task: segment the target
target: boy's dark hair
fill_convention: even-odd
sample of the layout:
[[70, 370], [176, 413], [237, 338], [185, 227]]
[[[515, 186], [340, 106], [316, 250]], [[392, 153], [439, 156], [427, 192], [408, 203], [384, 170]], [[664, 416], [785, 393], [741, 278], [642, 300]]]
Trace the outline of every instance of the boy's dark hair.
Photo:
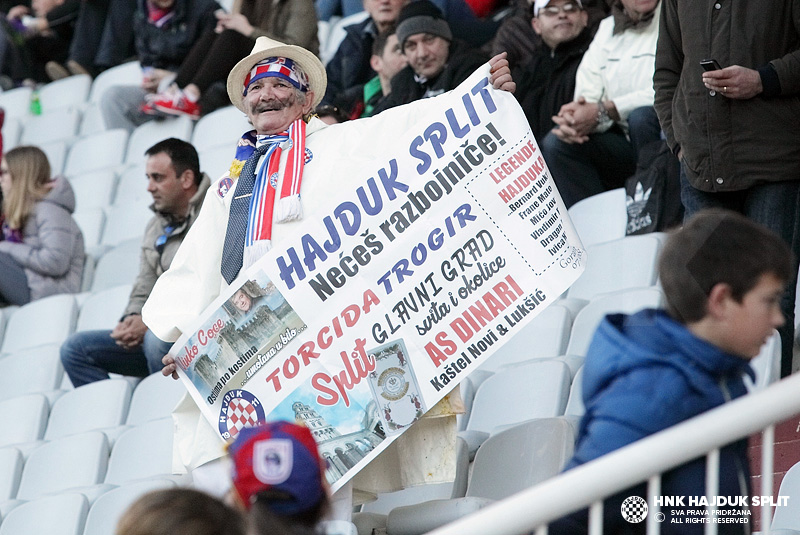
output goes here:
[[273, 511], [273, 504], [293, 498], [287, 494], [273, 489], [257, 493], [255, 502], [251, 506], [248, 516], [250, 532], [256, 535], [269, 535], [277, 533], [288, 535], [314, 535], [316, 526], [325, 518], [330, 509], [330, 501], [326, 493], [314, 506], [307, 510], [291, 515], [282, 515]]
[[791, 280], [792, 254], [789, 248], [777, 234], [738, 213], [721, 209], [708, 209], [700, 212], [681, 228], [670, 235], [659, 260], [659, 272], [667, 303], [667, 310], [671, 316], [684, 323], [700, 321], [707, 313], [707, 299], [713, 287], [720, 282], [729, 285], [734, 299], [740, 302], [748, 291], [755, 287], [762, 275], [771, 274], [783, 281]]
[[168, 138], [157, 143], [145, 151], [145, 156], [153, 156], [160, 153], [165, 153], [170, 157], [177, 176], [180, 176], [186, 169], [193, 171], [195, 184], [199, 185], [202, 179], [198, 153], [192, 144], [176, 138]]
[[372, 55], [382, 56], [383, 55], [388, 38], [396, 33], [396, 24], [391, 24], [391, 25], [379, 33], [374, 39], [371, 51]]

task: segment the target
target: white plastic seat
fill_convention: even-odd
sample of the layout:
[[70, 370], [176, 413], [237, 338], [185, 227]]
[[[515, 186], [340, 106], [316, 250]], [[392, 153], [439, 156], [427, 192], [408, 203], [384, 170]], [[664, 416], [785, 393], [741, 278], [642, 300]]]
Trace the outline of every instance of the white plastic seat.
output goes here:
[[576, 421], [585, 414], [585, 408], [582, 395], [582, 385], [584, 368], [582, 365], [576, 373], [573, 379], [567, 404], [565, 411], [565, 416], [569, 417]]
[[626, 206], [626, 194], [624, 188], [617, 188], [580, 200], [568, 209], [569, 216], [579, 236], [584, 247], [624, 238], [626, 234], [627, 217]]
[[585, 356], [591, 341], [597, 328], [606, 315], [616, 313], [632, 314], [646, 308], [661, 308], [665, 304], [663, 292], [655, 287], [648, 287], [623, 290], [598, 296], [591, 300], [577, 315], [573, 324], [566, 353], [570, 355], [578, 355]]
[[0, 348], [2, 345], [3, 337], [5, 329], [6, 322], [10, 313], [10, 309], [4, 308], [0, 308]]
[[18, 118], [6, 116], [5, 120], [2, 127], [3, 145], [3, 150], [6, 151], [13, 149], [18, 145], [22, 130], [22, 126], [21, 122]]
[[114, 489], [100, 496], [92, 505], [87, 516], [83, 535], [108, 535], [114, 533], [117, 524], [121, 516], [137, 499], [148, 492], [177, 486], [175, 482], [170, 480], [160, 480], [156, 479], [128, 484]]
[[526, 325], [481, 365], [480, 370], [495, 371], [506, 365], [534, 359], [551, 358], [564, 354], [568, 343], [570, 330], [572, 326], [572, 315], [569, 309], [554, 303], [542, 311]]
[[106, 218], [104, 210], [99, 208], [92, 208], [82, 209], [73, 213], [73, 218], [83, 234], [85, 247], [88, 251], [99, 244], [104, 230]]
[[143, 161], [145, 151], [158, 142], [168, 138], [177, 138], [186, 141], [190, 139], [192, 132], [193, 122], [188, 116], [179, 116], [181, 117], [168, 118], [163, 120], [149, 121], [139, 126], [131, 133], [128, 144], [125, 160], [125, 164], [139, 163]]
[[138, 61], [132, 61], [111, 68], [99, 74], [95, 79], [92, 85], [89, 96], [89, 102], [95, 104], [99, 103], [103, 94], [111, 87], [117, 85], [141, 85], [142, 79], [142, 74], [141, 67]]
[[394, 509], [389, 513], [387, 521], [387, 532], [393, 535], [420, 535], [526, 489], [556, 475], [573, 453], [574, 433], [572, 426], [562, 418], [547, 418], [527, 421], [498, 433], [487, 440], [475, 456], [472, 473], [465, 497], [451, 500], [436, 500]]
[[243, 134], [253, 129], [245, 114], [232, 105], [214, 111], [200, 118], [196, 124], [193, 132], [191, 142], [197, 151], [201, 152], [212, 148], [224, 146], [230, 149], [236, 146], [238, 141]]
[[0, 429], [4, 429], [0, 436], [0, 447], [37, 441], [42, 438], [48, 420], [49, 404], [46, 397], [41, 394], [29, 394], [0, 401]]
[[97, 103], [89, 103], [84, 109], [78, 133], [82, 137], [98, 133], [106, 130], [105, 120], [104, 120], [101, 109]]
[[32, 535], [36, 534], [59, 535], [81, 535], [89, 507], [88, 499], [80, 494], [63, 494], [61, 495], [44, 497], [18, 506], [7, 515], [0, 526], [0, 535]]
[[141, 381], [134, 390], [131, 401], [126, 424], [136, 426], [154, 420], [170, 417], [173, 409], [186, 391], [182, 383], [165, 377], [160, 374], [152, 374]]
[[77, 317], [77, 306], [74, 296], [67, 294], [59, 294], [37, 300], [20, 307], [8, 321], [2, 347], [1, 353], [8, 353], [15, 352], [40, 345], [53, 344], [61, 344], [74, 330]]
[[59, 388], [64, 376], [64, 371], [61, 364], [59, 352], [60, 344], [51, 344], [18, 351], [0, 358], [0, 400], [11, 399], [33, 393], [47, 393]]
[[201, 171], [206, 173], [211, 178], [212, 182], [223, 175], [230, 167], [234, 157], [236, 149], [235, 145], [229, 146], [219, 146], [199, 152], [198, 150], [201, 169]]
[[123, 129], [112, 129], [78, 139], [70, 148], [64, 167], [64, 175], [73, 176], [91, 171], [119, 166], [123, 161], [128, 139], [128, 132]]
[[65, 140], [69, 140], [75, 136], [77, 131], [80, 115], [77, 110], [61, 108], [57, 110], [51, 111], [38, 116], [33, 116], [26, 120], [25, 122], [20, 140], [20, 145], [34, 145], [41, 146], [56, 141]]
[[117, 180], [116, 174], [111, 170], [101, 170], [93, 172], [82, 174], [69, 178], [70, 184], [75, 195], [76, 203], [76, 210], [82, 210], [94, 208], [104, 208], [111, 205], [116, 186]]
[[136, 205], [139, 206], [148, 207], [153, 203], [152, 195], [147, 191], [148, 183], [143, 157], [141, 163], [127, 167], [120, 175], [114, 202], [116, 204]]
[[56, 110], [67, 108], [80, 108], [86, 103], [92, 83], [92, 77], [86, 74], [72, 76], [48, 83], [39, 89], [41, 107], [44, 115]]
[[133, 239], [122, 242], [104, 253], [99, 259], [95, 267], [93, 281], [91, 287], [92, 292], [98, 292], [122, 285], [132, 283], [138, 275], [141, 255], [141, 240]]
[[125, 284], [92, 293], [84, 302], [81, 307], [76, 328], [76, 331], [98, 330], [112, 330], [118, 322], [129, 300], [132, 284]]
[[758, 355], [750, 361], [750, 365], [754, 369], [757, 379], [753, 382], [747, 375], [745, 378], [745, 383], [749, 391], [753, 391], [762, 390], [780, 379], [781, 349], [781, 342], [780, 335], [776, 329], [772, 335], [762, 347]]
[[24, 120], [31, 116], [29, 115], [32, 88], [24, 86], [6, 91], [0, 93], [0, 107], [4, 109], [7, 118], [12, 117], [20, 118]]
[[599, 294], [630, 288], [652, 286], [657, 282], [657, 260], [662, 244], [659, 238], [649, 235], [627, 237], [620, 240], [593, 245], [587, 248], [587, 263], [585, 271], [568, 290], [567, 298], [590, 299]]
[[121, 425], [125, 420], [131, 399], [132, 389], [128, 381], [121, 379], [108, 379], [87, 384], [70, 391], [58, 398], [52, 407], [45, 435], [45, 440], [52, 440], [89, 431], [108, 429]]
[[105, 479], [105, 484], [119, 485], [139, 480], [148, 479], [157, 477], [172, 478], [172, 454], [174, 427], [171, 417], [156, 420], [128, 429], [117, 438], [109, 460], [108, 470]]
[[789, 469], [784, 476], [781, 482], [778, 494], [779, 497], [788, 497], [788, 505], [780, 506], [775, 507], [771, 525], [771, 530], [793, 530], [800, 531], [800, 508], [796, 507], [797, 502], [800, 497], [800, 461]]
[[19, 500], [32, 500], [44, 495], [82, 487], [89, 487], [100, 483], [105, 475], [108, 462], [109, 448], [107, 438], [103, 433], [95, 431], [75, 435], [47, 442], [31, 452], [24, 467], [17, 496]]
[[128, 240], [139, 238], [144, 235], [147, 224], [154, 214], [147, 206], [133, 204], [133, 206], [123, 202], [112, 205], [108, 211], [101, 244], [108, 246], [114, 246]]
[[24, 459], [22, 454], [18, 449], [11, 447], [0, 448], [0, 502], [6, 501], [15, 498], [23, 469], [24, 463]]
[[63, 174], [65, 159], [66, 161], [67, 149], [67, 141], [62, 140], [47, 143], [39, 146], [46, 155], [51, 168], [51, 175], [55, 176]]

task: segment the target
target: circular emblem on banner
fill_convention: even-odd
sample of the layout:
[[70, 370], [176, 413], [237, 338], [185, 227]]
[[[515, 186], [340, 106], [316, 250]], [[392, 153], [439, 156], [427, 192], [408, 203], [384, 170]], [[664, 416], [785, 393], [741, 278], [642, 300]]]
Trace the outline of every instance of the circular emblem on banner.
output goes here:
[[275, 172], [270, 176], [269, 182], [271, 187], [275, 189], [277, 189], [278, 181], [278, 174], [279, 173]]
[[305, 162], [303, 163], [308, 164], [313, 158], [313, 154], [309, 148], [305, 148]]
[[223, 198], [231, 188], [233, 184], [233, 180], [229, 177], [224, 177], [219, 181], [218, 188], [218, 193], [220, 198]]
[[235, 437], [242, 428], [254, 426], [259, 422], [264, 421], [265, 416], [262, 404], [254, 395], [247, 391], [241, 389], [228, 391], [222, 399], [218, 426], [220, 434], [223, 438], [228, 439]]
[[646, 519], [648, 512], [648, 507], [646, 501], [642, 498], [638, 496], [631, 496], [622, 501], [621, 512], [623, 518], [630, 523], [640, 523]]
[[396, 401], [402, 398], [408, 392], [409, 384], [404, 377], [405, 371], [397, 367], [391, 367], [382, 372], [378, 380], [378, 384], [382, 389], [382, 397], [391, 401]]

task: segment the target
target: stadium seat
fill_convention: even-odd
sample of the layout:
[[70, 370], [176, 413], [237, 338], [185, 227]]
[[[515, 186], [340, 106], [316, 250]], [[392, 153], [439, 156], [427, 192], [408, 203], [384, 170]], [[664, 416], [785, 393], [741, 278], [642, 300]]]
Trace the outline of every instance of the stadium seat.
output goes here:
[[106, 130], [106, 127], [102, 112], [98, 104], [94, 103], [89, 103], [83, 111], [82, 118], [79, 128], [79, 135], [82, 137], [98, 133]]
[[109, 429], [122, 425], [126, 418], [131, 399], [132, 389], [128, 381], [121, 379], [108, 379], [87, 384], [66, 393], [56, 400], [52, 407], [44, 438], [49, 441], [89, 431]]
[[126, 284], [132, 284], [139, 272], [141, 245], [141, 240], [133, 239], [122, 242], [106, 252], [99, 258], [95, 267], [93, 280], [91, 286], [92, 292], [98, 292]]
[[175, 487], [176, 483], [170, 480], [160, 480], [156, 479], [133, 483], [118, 487], [100, 496], [92, 505], [87, 516], [83, 535], [109, 535], [115, 532], [116, 525], [122, 515], [134, 501], [148, 492], [168, 488]]
[[472, 473], [465, 497], [451, 500], [436, 500], [393, 509], [387, 516], [387, 535], [420, 535], [530, 487], [558, 474], [573, 452], [574, 434], [572, 426], [563, 418], [545, 418], [523, 422], [494, 435], [487, 440], [475, 456]]
[[0, 429], [4, 429], [0, 437], [0, 448], [17, 444], [23, 444], [37, 441], [42, 438], [48, 421], [49, 405], [47, 398], [41, 394], [29, 394], [0, 401]]
[[549, 358], [563, 355], [566, 349], [572, 324], [572, 313], [566, 308], [555, 303], [543, 310], [501, 347], [480, 366], [480, 370], [496, 371], [506, 365], [534, 359]]
[[10, 399], [33, 393], [49, 393], [59, 388], [64, 374], [59, 355], [60, 344], [50, 344], [17, 351], [0, 358], [0, 400]]
[[148, 181], [143, 158], [140, 163], [128, 167], [121, 173], [114, 201], [115, 204], [124, 204], [148, 207], [153, 203], [152, 195], [147, 191], [148, 187]]
[[32, 93], [32, 88], [23, 86], [6, 91], [0, 93], [0, 108], [5, 109], [6, 118], [16, 117], [26, 121], [30, 116], [29, 112]]
[[534, 418], [549, 418], [563, 415], [569, 395], [571, 373], [566, 363], [556, 360], [536, 360], [504, 368], [485, 380], [476, 391], [466, 429], [458, 434], [467, 442], [471, 456], [488, 436], [507, 426], [513, 425]]
[[92, 85], [89, 96], [89, 102], [93, 104], [98, 104], [103, 94], [111, 87], [117, 85], [141, 85], [142, 79], [141, 67], [138, 61], [132, 61], [111, 68], [99, 74], [95, 79]]
[[660, 238], [650, 235], [628, 237], [618, 240], [594, 245], [587, 248], [587, 263], [585, 271], [568, 290], [566, 297], [591, 300], [596, 295], [629, 288], [652, 286], [656, 284], [657, 276], [657, 260], [662, 244]]
[[15, 352], [40, 345], [53, 344], [61, 344], [74, 330], [77, 317], [77, 306], [74, 296], [67, 294], [60, 294], [39, 299], [20, 307], [8, 321], [2, 347], [0, 354]]
[[132, 133], [129, 140], [125, 160], [125, 164], [138, 164], [143, 161], [145, 151], [153, 145], [158, 142], [168, 138], [176, 138], [187, 141], [190, 139], [194, 122], [187, 116], [182, 116], [168, 119], [149, 121], [137, 127]]
[[789, 497], [789, 501], [788, 506], [779, 506], [775, 507], [771, 525], [771, 529], [774, 534], [776, 530], [794, 530], [800, 533], [800, 508], [796, 507], [797, 501], [800, 497], [800, 463], [796, 463], [785, 474], [781, 482], [778, 494], [779, 497]]
[[0, 502], [3, 502], [14, 499], [16, 496], [24, 464], [24, 459], [22, 454], [18, 449], [11, 447], [0, 448]]
[[197, 151], [201, 152], [216, 147], [225, 147], [234, 152], [236, 145], [242, 135], [253, 128], [244, 113], [231, 105], [214, 111], [200, 118], [196, 124], [193, 132], [191, 142]]
[[19, 144], [19, 140], [21, 135], [22, 127], [21, 121], [19, 119], [12, 117], [6, 117], [2, 127], [3, 145], [3, 150], [6, 152], [14, 148]]
[[583, 366], [581, 366], [576, 373], [573, 379], [567, 404], [564, 416], [575, 425], [576, 429], [579, 421], [585, 412], [585, 407], [583, 403], [582, 391], [582, 387]]
[[617, 188], [580, 200], [568, 209], [569, 216], [580, 238], [584, 248], [597, 244], [624, 238], [626, 234], [627, 217], [626, 206], [626, 194], [624, 188]]
[[113, 329], [117, 324], [124, 311], [129, 299], [132, 286], [131, 284], [125, 284], [94, 292], [88, 296], [81, 306], [76, 327], [76, 331]]
[[369, 16], [366, 11], [362, 11], [337, 20], [332, 24], [327, 39], [325, 43], [320, 42], [320, 52], [319, 56], [325, 66], [332, 59], [346, 35], [344, 27], [361, 22]]
[[121, 434], [116, 441], [109, 460], [108, 469], [105, 479], [105, 484], [120, 485], [138, 480], [157, 478], [172, 479], [179, 483], [188, 482], [189, 476], [172, 476], [172, 455], [174, 426], [171, 418], [162, 418], [128, 429]]
[[153, 214], [146, 206], [140, 205], [131, 205], [124, 202], [112, 205], [108, 211], [107, 218], [101, 242], [102, 245], [109, 246], [114, 246], [128, 240], [141, 238], [144, 234], [148, 221], [152, 218]]
[[54, 141], [40, 146], [40, 147], [46, 155], [51, 168], [51, 176], [57, 176], [63, 174], [65, 159], [66, 161], [67, 149], [67, 142], [63, 140], [59, 141]]
[[32, 116], [25, 121], [20, 141], [20, 145], [33, 145], [42, 146], [51, 142], [64, 140], [69, 141], [76, 135], [80, 117], [80, 113], [74, 109], [63, 108], [36, 116]]
[[209, 175], [212, 183], [226, 172], [230, 167], [236, 151], [235, 145], [229, 146], [220, 146], [202, 151], [198, 151], [201, 167], [201, 171]]
[[85, 247], [88, 253], [99, 245], [104, 230], [106, 218], [104, 210], [100, 208], [89, 208], [87, 209], [80, 209], [73, 214], [73, 218], [83, 234]]
[[111, 170], [102, 170], [83, 174], [68, 178], [76, 198], [76, 210], [82, 211], [87, 209], [98, 208], [105, 208], [111, 204], [116, 187], [117, 179], [116, 173]]
[[662, 308], [665, 302], [663, 292], [655, 287], [646, 287], [622, 290], [602, 295], [594, 298], [578, 313], [573, 324], [566, 352], [567, 354], [585, 356], [596, 329], [607, 314], [618, 313], [631, 314], [646, 308]]
[[54, 111], [66, 108], [81, 109], [87, 101], [92, 83], [92, 77], [86, 74], [75, 75], [48, 83], [39, 89], [41, 107], [44, 116]]
[[758, 355], [750, 361], [750, 365], [754, 370], [757, 377], [754, 383], [749, 376], [745, 376], [745, 383], [749, 391], [754, 391], [761, 390], [780, 379], [781, 345], [781, 340], [778, 331], [774, 331], [772, 335], [769, 339], [762, 347]]
[[82, 535], [89, 506], [88, 499], [84, 495], [71, 493], [45, 497], [25, 503], [8, 513], [0, 526], [0, 535], [31, 535], [36, 534], [59, 535]]
[[128, 425], [137, 426], [153, 420], [170, 417], [173, 409], [186, 391], [185, 387], [182, 382], [163, 377], [160, 373], [156, 373], [144, 378], [134, 389], [126, 423]]
[[100, 483], [105, 475], [108, 462], [109, 448], [106, 436], [102, 432], [95, 431], [75, 435], [47, 442], [32, 452], [25, 463], [17, 496], [19, 500], [32, 500], [44, 495], [82, 487], [89, 487]]
[[11, 311], [7, 308], [0, 308], [0, 348], [2, 345], [3, 337], [5, 329], [5, 325], [7, 320], [11, 313]]
[[119, 166], [123, 161], [128, 139], [128, 132], [123, 129], [112, 129], [78, 139], [70, 148], [63, 171], [66, 176], [75, 176], [82, 173]]

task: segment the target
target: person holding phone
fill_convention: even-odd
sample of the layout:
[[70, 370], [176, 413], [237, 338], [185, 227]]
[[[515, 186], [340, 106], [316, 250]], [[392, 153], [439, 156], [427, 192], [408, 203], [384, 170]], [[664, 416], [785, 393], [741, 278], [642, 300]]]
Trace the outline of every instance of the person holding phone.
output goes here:
[[800, 218], [800, 105], [800, 21], [796, 15], [800, 10], [800, 0], [778, 0], [766, 3], [718, 1], [712, 4], [685, 0], [663, 0], [654, 74], [655, 107], [669, 146], [681, 161], [681, 194], [687, 219], [702, 208], [721, 207], [737, 211], [779, 233], [795, 252], [794, 279], [789, 282], [781, 305], [787, 321], [780, 330], [782, 342], [782, 377], [791, 373], [794, 338], [794, 306], [798, 255], [800, 251], [800, 234], [795, 230]]

